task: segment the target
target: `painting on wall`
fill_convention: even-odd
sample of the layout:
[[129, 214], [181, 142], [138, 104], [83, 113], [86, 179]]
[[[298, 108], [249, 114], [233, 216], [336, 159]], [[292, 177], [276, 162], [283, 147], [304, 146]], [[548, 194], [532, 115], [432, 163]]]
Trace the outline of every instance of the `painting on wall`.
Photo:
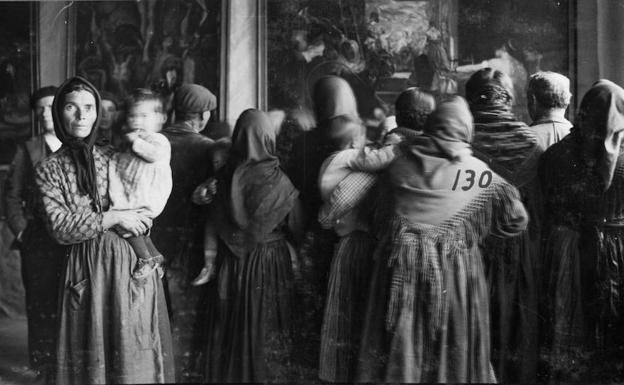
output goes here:
[[182, 83], [195, 83], [203, 85], [218, 95], [219, 77], [220, 28], [220, 1], [202, 0], [168, 1], [162, 0], [140, 0], [136, 1], [93, 1], [77, 3], [76, 52], [76, 73], [89, 78], [99, 89], [111, 92], [122, 98], [133, 88], [144, 87], [157, 90], [164, 95], [170, 95]]
[[345, 0], [338, 2], [327, 0], [268, 0], [268, 85], [269, 105], [274, 108], [311, 108], [310, 92], [316, 79], [329, 73], [344, 77], [352, 86], [358, 98], [360, 114], [365, 118], [375, 118], [380, 110], [389, 115], [397, 95], [407, 87], [416, 86], [440, 98], [450, 94], [464, 94], [465, 83], [472, 73], [485, 66], [495, 67], [509, 73], [516, 85], [517, 110], [524, 119], [526, 106], [524, 95], [529, 75], [538, 70], [551, 70], [569, 74], [569, 0], [554, 1], [532, 0], [493, 2], [489, 0]]
[[35, 83], [33, 69], [33, 64], [35, 56], [35, 48], [30, 30], [32, 23], [32, 17], [37, 5], [31, 2], [0, 2], [0, 164], [6, 165], [10, 162], [14, 153], [16, 141], [21, 140], [31, 135], [31, 113], [29, 99]]

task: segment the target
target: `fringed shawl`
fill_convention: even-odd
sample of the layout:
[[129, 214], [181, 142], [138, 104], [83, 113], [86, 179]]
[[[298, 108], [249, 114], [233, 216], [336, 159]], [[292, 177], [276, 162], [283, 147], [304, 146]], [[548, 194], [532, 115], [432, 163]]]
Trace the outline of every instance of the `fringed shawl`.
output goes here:
[[478, 184], [467, 190], [459, 188], [453, 189], [456, 179], [463, 183], [466, 178], [463, 174], [460, 178], [457, 170], [470, 170], [474, 172], [477, 180], [482, 173], [489, 170], [485, 164], [471, 156], [472, 118], [467, 104], [460, 96], [449, 101], [441, 103], [429, 118], [423, 135], [411, 142], [404, 142], [400, 145], [404, 155], [392, 164], [389, 170], [389, 176], [394, 192], [395, 212], [414, 223], [438, 224], [463, 208], [468, 202], [479, 194]]

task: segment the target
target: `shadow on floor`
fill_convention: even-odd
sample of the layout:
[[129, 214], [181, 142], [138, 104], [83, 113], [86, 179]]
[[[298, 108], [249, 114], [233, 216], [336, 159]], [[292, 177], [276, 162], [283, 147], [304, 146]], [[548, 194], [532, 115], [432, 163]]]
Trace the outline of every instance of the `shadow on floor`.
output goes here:
[[0, 318], [0, 384], [13, 385], [34, 384], [36, 376], [35, 372], [30, 369], [28, 365], [27, 340], [27, 324], [25, 318]]

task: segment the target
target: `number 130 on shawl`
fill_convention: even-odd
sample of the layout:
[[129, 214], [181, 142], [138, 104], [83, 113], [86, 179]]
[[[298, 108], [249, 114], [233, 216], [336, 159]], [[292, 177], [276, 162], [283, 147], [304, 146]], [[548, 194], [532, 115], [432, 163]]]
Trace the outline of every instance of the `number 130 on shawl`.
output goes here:
[[[466, 176], [466, 180], [467, 184], [460, 187], [463, 191], [467, 191], [471, 189], [475, 184], [477, 173], [473, 170], [468, 169], [462, 171]], [[484, 188], [488, 187], [491, 183], [492, 179], [492, 175], [491, 171], [487, 170], [482, 172], [478, 180], [478, 185], [480, 188]], [[459, 186], [458, 186], [462, 170], [458, 169], [452, 188], [454, 192]]]

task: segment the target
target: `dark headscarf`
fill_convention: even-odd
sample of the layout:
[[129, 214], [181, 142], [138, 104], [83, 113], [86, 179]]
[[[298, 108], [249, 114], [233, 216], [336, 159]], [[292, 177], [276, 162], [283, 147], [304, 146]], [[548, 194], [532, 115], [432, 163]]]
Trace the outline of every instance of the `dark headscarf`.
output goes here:
[[[230, 215], [233, 225], [245, 235], [246, 250], [254, 244], [261, 241], [278, 226], [293, 209], [298, 193], [286, 175], [281, 171], [275, 148], [275, 132], [269, 119], [262, 111], [250, 109], [243, 112], [237, 121], [234, 131], [232, 143], [231, 155], [228, 161], [225, 180], [230, 180], [226, 195], [221, 197], [223, 206], [230, 207]], [[222, 234], [228, 244], [229, 234]]]
[[314, 113], [319, 127], [324, 127], [333, 119], [339, 117], [345, 117], [354, 120], [359, 120], [356, 97], [348, 82], [342, 78], [335, 76], [328, 76], [319, 79], [315, 85], [313, 92]]
[[603, 180], [605, 190], [610, 186], [614, 173], [619, 153], [608, 153], [605, 146], [613, 140], [614, 135], [618, 132], [624, 130], [624, 89], [609, 80], [601, 79], [593, 85], [583, 98], [573, 127], [571, 131], [572, 135], [577, 138], [582, 149], [582, 155], [586, 165], [598, 167], [598, 172]]
[[[466, 97], [476, 120], [489, 120], [495, 121], [502, 120], [516, 120], [511, 111], [513, 103], [513, 83], [510, 77], [502, 72], [491, 68], [485, 68], [474, 73], [470, 78], [466, 84]], [[481, 117], [477, 118], [477, 114]]]
[[535, 176], [536, 164], [542, 151], [535, 134], [525, 123], [518, 121], [512, 112], [513, 96], [513, 84], [509, 76], [497, 70], [487, 68], [474, 73], [466, 85], [466, 93], [475, 124], [475, 137], [473, 143], [473, 148], [475, 156], [485, 161], [497, 172], [517, 186], [529, 181]]
[[[97, 192], [96, 175], [95, 165], [93, 153], [93, 148], [98, 136], [98, 129], [101, 112], [101, 98], [99, 93], [95, 87], [83, 77], [77, 76], [65, 81], [57, 90], [52, 107], [52, 111], [55, 130], [56, 135], [66, 148], [68, 148], [70, 156], [75, 165], [77, 174], [77, 184], [78, 190], [81, 194], [90, 196], [94, 205], [99, 212], [99, 200]], [[63, 118], [63, 112], [66, 95], [77, 90], [85, 90], [94, 95], [96, 104], [97, 118], [89, 135], [85, 138], [77, 138], [72, 136], [64, 125]]]

